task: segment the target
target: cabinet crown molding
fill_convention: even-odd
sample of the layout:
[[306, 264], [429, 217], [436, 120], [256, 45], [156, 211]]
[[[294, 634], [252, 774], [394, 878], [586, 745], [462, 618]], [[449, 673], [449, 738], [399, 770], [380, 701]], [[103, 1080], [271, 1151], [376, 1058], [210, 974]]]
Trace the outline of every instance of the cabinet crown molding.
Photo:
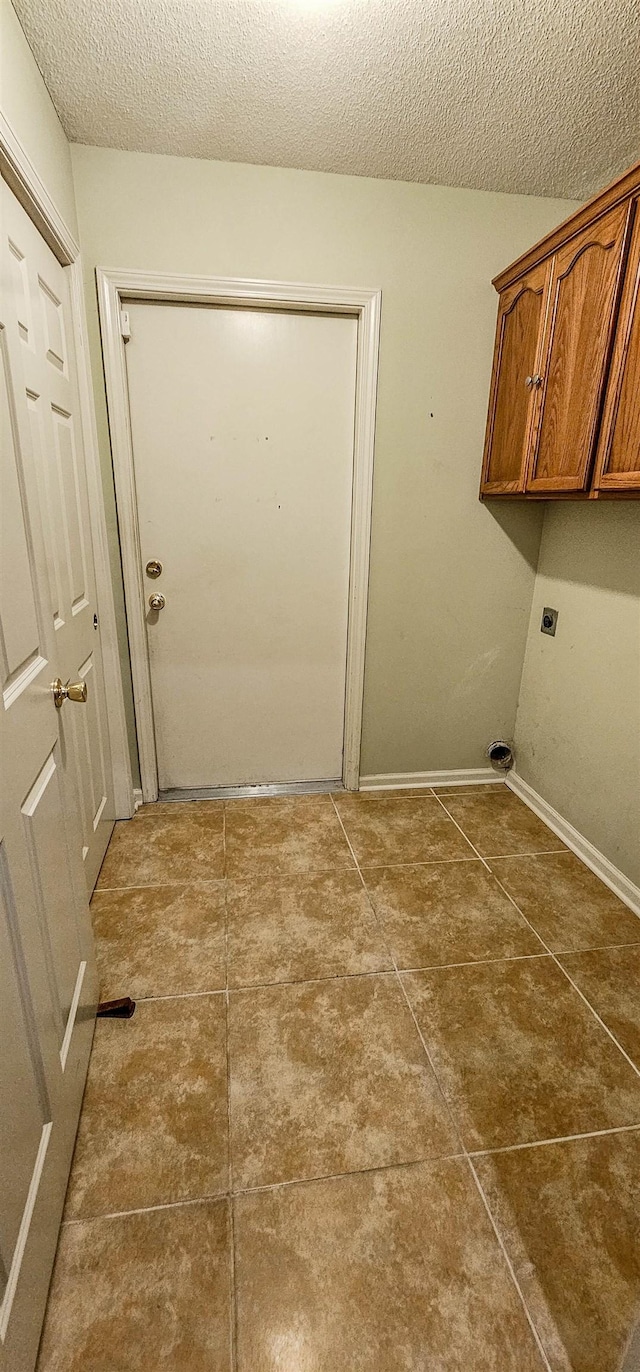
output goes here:
[[492, 283], [498, 294], [502, 292], [544, 259], [552, 255], [573, 236], [618, 204], [640, 192], [640, 161], [587, 201], [575, 212], [494, 277]]

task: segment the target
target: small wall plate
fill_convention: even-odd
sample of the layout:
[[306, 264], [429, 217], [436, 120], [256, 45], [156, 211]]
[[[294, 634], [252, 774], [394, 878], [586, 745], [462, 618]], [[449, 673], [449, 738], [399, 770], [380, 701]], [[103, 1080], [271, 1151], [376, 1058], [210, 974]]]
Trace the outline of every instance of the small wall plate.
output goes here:
[[559, 612], [555, 609], [548, 607], [544, 607], [541, 620], [541, 632], [551, 636], [555, 636], [558, 617]]

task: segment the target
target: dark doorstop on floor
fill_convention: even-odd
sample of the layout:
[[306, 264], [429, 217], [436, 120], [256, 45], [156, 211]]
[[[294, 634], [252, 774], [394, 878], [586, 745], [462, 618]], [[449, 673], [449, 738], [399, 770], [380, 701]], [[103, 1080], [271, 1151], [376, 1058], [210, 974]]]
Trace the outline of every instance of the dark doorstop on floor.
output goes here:
[[97, 1010], [97, 1017], [127, 1019], [132, 1017], [136, 1008], [136, 1003], [128, 996], [100, 1003]]

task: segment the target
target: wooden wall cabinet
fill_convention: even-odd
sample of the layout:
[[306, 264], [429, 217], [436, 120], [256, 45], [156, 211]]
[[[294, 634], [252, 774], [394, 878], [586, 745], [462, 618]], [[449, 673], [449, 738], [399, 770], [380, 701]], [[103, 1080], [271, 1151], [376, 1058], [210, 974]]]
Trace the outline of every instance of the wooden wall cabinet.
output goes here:
[[535, 432], [535, 422], [539, 406], [538, 374], [541, 366], [545, 318], [550, 278], [550, 264], [542, 263], [500, 294], [497, 333], [484, 460], [483, 489], [484, 494], [516, 494], [524, 492]]
[[499, 293], [498, 317], [480, 495], [542, 499], [640, 495], [640, 164], [572, 217], [493, 281]]
[[594, 484], [600, 492], [612, 494], [634, 490], [640, 493], [640, 200], [636, 200], [634, 224], [626, 271], [599, 439]]

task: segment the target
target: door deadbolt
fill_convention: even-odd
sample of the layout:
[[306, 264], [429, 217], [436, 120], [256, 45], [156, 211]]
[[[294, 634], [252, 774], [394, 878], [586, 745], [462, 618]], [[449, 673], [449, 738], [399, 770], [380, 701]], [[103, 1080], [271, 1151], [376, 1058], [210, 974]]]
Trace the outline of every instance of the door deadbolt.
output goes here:
[[161, 611], [165, 606], [165, 597], [160, 593], [155, 593], [149, 596], [149, 606], [152, 611]]
[[145, 570], [147, 575], [151, 578], [154, 579], [158, 578], [161, 574], [163, 569], [162, 563], [156, 559], [152, 559], [147, 562]]

